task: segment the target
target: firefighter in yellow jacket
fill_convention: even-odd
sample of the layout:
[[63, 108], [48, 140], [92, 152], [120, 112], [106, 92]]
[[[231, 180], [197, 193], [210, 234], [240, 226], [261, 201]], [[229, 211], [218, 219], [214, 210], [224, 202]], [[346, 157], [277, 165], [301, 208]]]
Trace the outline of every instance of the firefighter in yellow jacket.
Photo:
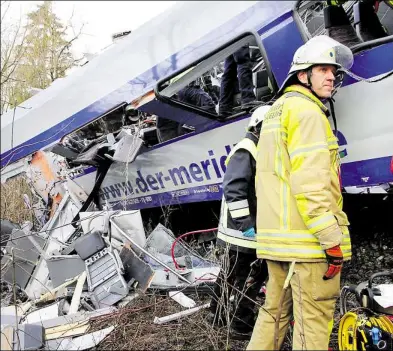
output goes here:
[[[335, 81], [342, 68], [350, 69], [353, 62], [353, 56], [349, 48], [326, 36], [319, 36], [311, 39], [296, 51], [288, 76], [279, 91], [282, 95], [273, 105], [265, 117], [257, 150], [256, 190], [257, 200], [257, 256], [267, 260], [269, 278], [265, 303], [260, 312], [247, 350], [274, 350], [275, 322], [280, 305], [282, 309], [278, 324], [278, 344], [280, 348], [292, 316], [295, 320], [293, 339], [293, 350], [327, 350], [332, 327], [335, 303], [340, 291], [340, 273], [343, 262], [351, 258], [351, 247], [348, 229], [349, 222], [342, 208], [343, 202], [340, 183], [340, 165], [337, 139], [333, 133], [327, 118], [328, 111], [323, 102], [331, 97], [335, 88]], [[281, 305], [279, 301], [286, 281], [288, 286]]]

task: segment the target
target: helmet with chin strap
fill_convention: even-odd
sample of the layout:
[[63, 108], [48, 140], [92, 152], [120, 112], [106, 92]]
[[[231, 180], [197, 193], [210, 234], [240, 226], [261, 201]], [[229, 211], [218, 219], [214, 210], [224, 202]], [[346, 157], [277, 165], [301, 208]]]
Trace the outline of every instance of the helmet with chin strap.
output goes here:
[[[353, 54], [349, 48], [335, 40], [325, 35], [321, 35], [312, 38], [303, 45], [297, 49], [294, 55], [292, 63], [286, 79], [281, 86], [278, 92], [280, 95], [291, 79], [291, 78], [301, 71], [310, 71], [311, 68], [316, 65], [334, 65], [338, 70], [351, 68], [353, 63]], [[308, 75], [309, 79], [310, 81], [310, 75]]]

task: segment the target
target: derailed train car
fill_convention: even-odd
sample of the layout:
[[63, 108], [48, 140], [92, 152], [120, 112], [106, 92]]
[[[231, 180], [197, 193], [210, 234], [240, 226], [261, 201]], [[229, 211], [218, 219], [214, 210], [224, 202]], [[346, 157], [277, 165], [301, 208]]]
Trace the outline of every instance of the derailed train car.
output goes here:
[[[92, 200], [100, 207], [130, 209], [161, 209], [167, 206], [211, 203], [217, 209], [222, 196], [221, 182], [225, 171], [225, 158], [242, 137], [254, 106], [273, 103], [278, 89], [285, 78], [295, 50], [312, 36], [326, 34], [351, 47], [355, 58], [354, 65], [344, 78], [334, 104], [336, 123], [331, 121], [339, 141], [342, 164], [342, 186], [347, 193], [379, 193], [391, 197], [393, 174], [391, 163], [393, 156], [393, 121], [389, 113], [393, 106], [389, 98], [393, 89], [393, 10], [389, 1], [379, 3], [379, 9], [361, 6], [362, 1], [347, 1], [341, 6], [332, 6], [320, 1], [254, 2], [219, 2], [181, 3], [124, 37], [78, 70], [23, 103], [28, 109], [17, 109], [2, 116], [1, 158], [2, 179], [17, 174], [25, 159], [40, 150], [50, 151], [66, 158], [68, 179], [90, 194], [85, 209]], [[218, 106], [225, 59], [246, 45], [249, 49], [256, 105], [242, 106], [238, 94], [234, 96], [234, 109], [230, 115], [221, 115]], [[207, 110], [180, 94], [189, 86], [210, 95], [215, 107]]]

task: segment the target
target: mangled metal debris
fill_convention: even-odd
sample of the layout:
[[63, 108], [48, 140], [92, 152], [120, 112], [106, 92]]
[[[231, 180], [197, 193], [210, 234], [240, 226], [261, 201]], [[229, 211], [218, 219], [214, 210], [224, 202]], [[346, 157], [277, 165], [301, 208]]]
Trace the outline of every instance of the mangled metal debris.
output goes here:
[[2, 307], [1, 310], [1, 325], [3, 326], [12, 324], [13, 325], [19, 324], [22, 318], [28, 310], [32, 307], [32, 303], [30, 302], [26, 302], [26, 303], [15, 306], [16, 305], [11, 305], [6, 307]]
[[62, 325], [73, 324], [77, 325], [85, 322], [85, 321], [89, 321], [95, 318], [111, 314], [117, 312], [118, 308], [112, 306], [101, 309], [98, 309], [92, 312], [82, 311], [72, 314], [65, 315], [33, 323], [31, 324], [40, 324], [46, 329], [58, 327]]
[[118, 229], [121, 234], [127, 239], [128, 239], [132, 246], [134, 247], [150, 258], [152, 259], [160, 265], [179, 278], [189, 284], [191, 284], [187, 279], [166, 264], [166, 263], [162, 261], [153, 254], [148, 251], [135, 242], [136, 241], [124, 231], [120, 228], [116, 222], [111, 220], [112, 226], [113, 226]]
[[18, 326], [18, 328], [9, 325], [4, 328], [1, 333], [1, 350], [39, 350], [43, 348], [45, 341], [44, 332], [44, 328], [39, 325], [26, 324]]
[[47, 266], [49, 271], [49, 275], [51, 279], [53, 286], [59, 286], [64, 282], [82, 273], [85, 269], [85, 264], [83, 260], [77, 255], [54, 255], [49, 257], [46, 261]]
[[54, 318], [59, 316], [60, 310], [60, 308], [61, 302], [59, 301], [50, 305], [36, 310], [28, 313], [25, 317], [22, 323], [23, 324], [31, 324], [44, 321], [45, 320]]
[[[185, 295], [186, 289], [207, 286], [215, 282], [220, 269], [217, 265], [202, 257], [182, 242], [177, 242], [172, 232], [160, 224], [147, 236], [145, 232], [140, 211], [81, 211], [88, 198], [75, 184], [63, 182], [64, 191], [56, 211], [40, 231], [35, 232], [29, 222], [22, 228], [15, 226], [9, 229], [9, 237], [2, 253], [2, 263], [5, 273], [3, 278], [12, 285], [16, 279], [16, 284], [25, 291], [29, 299], [24, 305], [7, 307], [1, 311], [2, 329], [8, 335], [12, 335], [12, 342], [4, 346], [10, 350], [22, 349], [15, 343], [16, 331], [30, 328], [33, 333], [42, 335], [35, 344], [27, 338], [21, 341], [25, 349], [74, 350], [82, 350], [94, 347], [113, 330], [114, 326], [87, 334], [90, 328], [90, 320], [95, 317], [116, 312], [116, 304], [120, 309], [131, 304], [148, 291], [166, 291], [170, 297], [188, 310], [173, 315], [155, 319], [154, 323], [162, 324], [193, 313], [209, 305], [196, 307], [196, 302]], [[125, 143], [130, 139], [125, 134], [121, 140]], [[94, 203], [88, 206], [93, 210]], [[117, 157], [125, 157], [118, 153]], [[2, 344], [7, 343], [2, 339]]]
[[[27, 235], [22, 229], [13, 229], [8, 240], [1, 262], [4, 272], [2, 278], [5, 281], [12, 284], [15, 278], [16, 283], [21, 289], [25, 289], [25, 288], [36, 265], [40, 256], [39, 248], [37, 248], [32, 240], [33, 236]], [[37, 236], [33, 237], [40, 247], [44, 247], [44, 240]]]
[[126, 282], [123, 277], [123, 268], [121, 262], [116, 254], [108, 248], [106, 248], [86, 260], [86, 264], [88, 279], [89, 290], [92, 294], [92, 301], [96, 308], [101, 308], [107, 306], [113, 305], [127, 295], [129, 290]]
[[128, 282], [128, 287], [134, 286], [144, 294], [149, 287], [156, 272], [145, 262], [140, 258], [137, 255], [132, 249], [128, 243], [122, 249], [120, 256], [124, 266], [125, 278]]
[[114, 330], [115, 326], [111, 326], [111, 327], [91, 333], [87, 334], [71, 339], [67, 338], [62, 340], [59, 344], [54, 350], [84, 350], [92, 348], [96, 346], [107, 336]]

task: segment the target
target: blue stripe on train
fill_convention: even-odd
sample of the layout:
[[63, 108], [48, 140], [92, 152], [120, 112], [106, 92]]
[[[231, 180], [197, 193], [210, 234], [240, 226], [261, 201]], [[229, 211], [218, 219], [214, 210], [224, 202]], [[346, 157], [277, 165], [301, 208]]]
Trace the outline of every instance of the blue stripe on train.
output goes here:
[[[197, 186], [193, 186], [168, 192], [157, 194], [146, 194], [142, 196], [125, 201], [118, 200], [110, 202], [114, 209], [140, 209], [179, 204], [190, 203], [195, 202], [221, 200], [222, 196], [222, 188], [221, 183], [216, 183], [211, 185]], [[393, 156], [342, 164], [342, 178], [344, 187], [356, 186], [362, 183], [365, 186], [377, 185], [382, 183], [393, 182], [393, 175], [390, 170], [390, 163]]]
[[261, 27], [261, 21], [269, 21], [273, 17], [277, 17], [281, 16], [283, 11], [288, 10], [288, 4], [283, 4], [279, 7], [277, 3], [273, 9], [274, 13], [271, 13], [265, 17], [256, 16], [256, 9], [266, 7], [266, 3], [260, 2], [239, 14], [215, 30], [207, 34], [196, 42], [191, 45], [172, 55], [169, 58], [136, 77], [123, 86], [99, 100], [95, 102], [58, 124], [12, 149], [5, 152], [1, 155], [0, 166], [2, 167], [47, 146], [80, 127], [92, 121], [116, 106], [126, 101], [131, 101], [149, 91], [153, 89], [158, 80], [176, 71], [194, 61], [208, 52], [221, 45], [233, 35], [233, 26], [239, 27], [246, 26], [249, 28]]

